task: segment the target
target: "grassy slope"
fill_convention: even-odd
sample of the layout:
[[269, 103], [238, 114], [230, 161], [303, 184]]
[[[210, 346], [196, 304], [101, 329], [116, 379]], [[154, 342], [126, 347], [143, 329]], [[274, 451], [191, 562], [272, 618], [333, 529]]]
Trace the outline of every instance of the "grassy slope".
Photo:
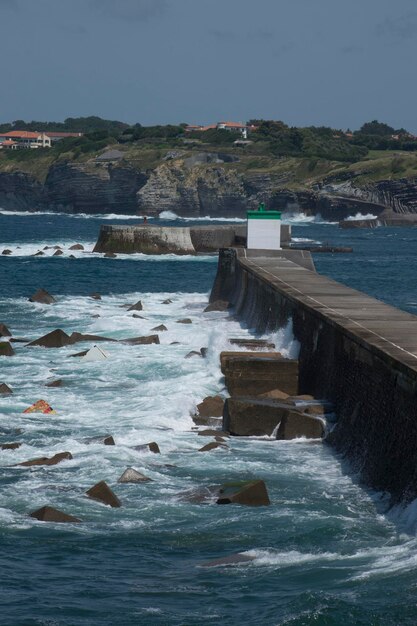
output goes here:
[[[417, 153], [386, 151], [370, 151], [364, 160], [352, 164], [315, 158], [273, 157], [265, 153], [262, 144], [256, 144], [243, 148], [211, 146], [206, 144], [193, 146], [179, 146], [139, 144], [120, 145], [115, 143], [107, 148], [115, 148], [126, 153], [125, 161], [131, 166], [143, 171], [153, 169], [159, 165], [168, 151], [176, 150], [183, 152], [184, 158], [196, 152], [207, 151], [229, 153], [239, 156], [240, 162], [225, 164], [225, 168], [248, 174], [273, 174], [281, 181], [280, 186], [295, 189], [309, 188], [316, 183], [330, 177], [335, 182], [351, 178], [359, 185], [383, 179], [410, 178], [417, 177]], [[55, 161], [63, 159], [81, 163], [92, 172], [97, 171], [94, 160], [96, 154], [82, 154], [75, 159], [72, 152], [57, 155], [54, 149], [17, 151], [10, 155], [0, 151], [0, 172], [22, 171], [32, 175], [43, 183], [49, 168]]]

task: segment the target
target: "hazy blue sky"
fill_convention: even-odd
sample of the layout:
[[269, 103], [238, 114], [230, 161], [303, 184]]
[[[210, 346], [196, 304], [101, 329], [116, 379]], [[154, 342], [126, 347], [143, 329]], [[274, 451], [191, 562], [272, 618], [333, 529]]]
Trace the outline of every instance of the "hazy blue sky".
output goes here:
[[281, 119], [292, 125], [329, 125], [339, 128], [357, 128], [364, 122], [375, 118], [417, 132], [417, 0], [0, 0], [0, 122], [19, 119], [61, 120], [69, 116], [92, 115], [144, 124], [215, 121], [225, 119], [241, 121], [251, 118]]

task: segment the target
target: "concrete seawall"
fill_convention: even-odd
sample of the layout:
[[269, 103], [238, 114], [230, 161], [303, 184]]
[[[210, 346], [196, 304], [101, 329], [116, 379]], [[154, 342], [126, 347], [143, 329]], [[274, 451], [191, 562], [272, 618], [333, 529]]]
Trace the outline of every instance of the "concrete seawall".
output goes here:
[[233, 305], [237, 316], [259, 332], [276, 330], [292, 320], [294, 336], [301, 344], [299, 360], [299, 391], [330, 400], [335, 406], [338, 422], [326, 441], [348, 459], [365, 484], [390, 493], [393, 502], [410, 501], [417, 496], [417, 317], [385, 304], [314, 272], [308, 264], [307, 253], [303, 252], [302, 266], [291, 251], [275, 254], [233, 249], [227, 249], [220, 252], [218, 272], [210, 300], [225, 299]]
[[[127, 226], [111, 225], [102, 225], [94, 252], [161, 254], [173, 253], [178, 254], [189, 254], [217, 252], [221, 248], [237, 245], [244, 245], [246, 241], [246, 223], [238, 224], [199, 226], [161, 226], [152, 224]], [[291, 239], [291, 227], [285, 224], [282, 228], [281, 242], [288, 243]]]

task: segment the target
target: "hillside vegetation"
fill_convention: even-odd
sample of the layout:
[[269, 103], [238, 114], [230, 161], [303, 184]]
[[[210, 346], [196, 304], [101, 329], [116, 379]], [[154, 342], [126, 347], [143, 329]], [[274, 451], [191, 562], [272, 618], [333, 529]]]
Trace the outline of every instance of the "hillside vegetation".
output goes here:
[[185, 132], [186, 124], [144, 127], [139, 124], [130, 127], [120, 122], [91, 118], [69, 118], [61, 123], [16, 121], [12, 124], [0, 124], [0, 133], [15, 128], [24, 130], [85, 132], [83, 136], [63, 139], [50, 148], [31, 150], [0, 150], [0, 171], [23, 171], [44, 182], [51, 164], [62, 161], [86, 164], [94, 172], [96, 157], [111, 148], [123, 152], [123, 158], [119, 163], [146, 172], [166, 161], [181, 161], [197, 153], [211, 152], [229, 155], [238, 159], [233, 162], [222, 164], [223, 168], [236, 170], [243, 173], [273, 173], [283, 178], [283, 186], [296, 189], [311, 187], [322, 181], [335, 183], [353, 179], [360, 185], [383, 179], [412, 178], [417, 176], [417, 140], [403, 129], [398, 130], [375, 121], [364, 124], [360, 130], [353, 133], [322, 127], [292, 128], [279, 121], [249, 120], [257, 129], [249, 134], [249, 143], [234, 142], [242, 136], [234, 132], [213, 129], [203, 132]]

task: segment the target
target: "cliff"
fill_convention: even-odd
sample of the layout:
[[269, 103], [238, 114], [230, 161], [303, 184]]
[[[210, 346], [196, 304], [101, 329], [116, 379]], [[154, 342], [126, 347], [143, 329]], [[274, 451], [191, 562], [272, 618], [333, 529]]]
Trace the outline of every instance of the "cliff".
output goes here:
[[417, 178], [377, 178], [387, 174], [387, 169], [381, 169], [378, 159], [348, 166], [328, 161], [311, 164], [307, 159], [261, 157], [253, 159], [243, 152], [236, 154], [184, 151], [177, 152], [153, 151], [152, 155], [126, 150], [121, 159], [109, 162], [96, 157], [71, 158], [52, 160], [43, 156], [38, 165], [35, 159], [9, 162], [0, 154], [0, 207], [9, 210], [48, 210], [75, 213], [158, 214], [163, 211], [171, 211], [181, 216], [195, 217], [214, 216], [244, 217], [247, 210], [256, 207], [261, 200], [271, 209], [286, 211], [301, 211], [307, 214], [321, 214], [324, 218], [336, 221], [357, 213], [378, 215], [388, 208], [397, 213], [417, 212]]

